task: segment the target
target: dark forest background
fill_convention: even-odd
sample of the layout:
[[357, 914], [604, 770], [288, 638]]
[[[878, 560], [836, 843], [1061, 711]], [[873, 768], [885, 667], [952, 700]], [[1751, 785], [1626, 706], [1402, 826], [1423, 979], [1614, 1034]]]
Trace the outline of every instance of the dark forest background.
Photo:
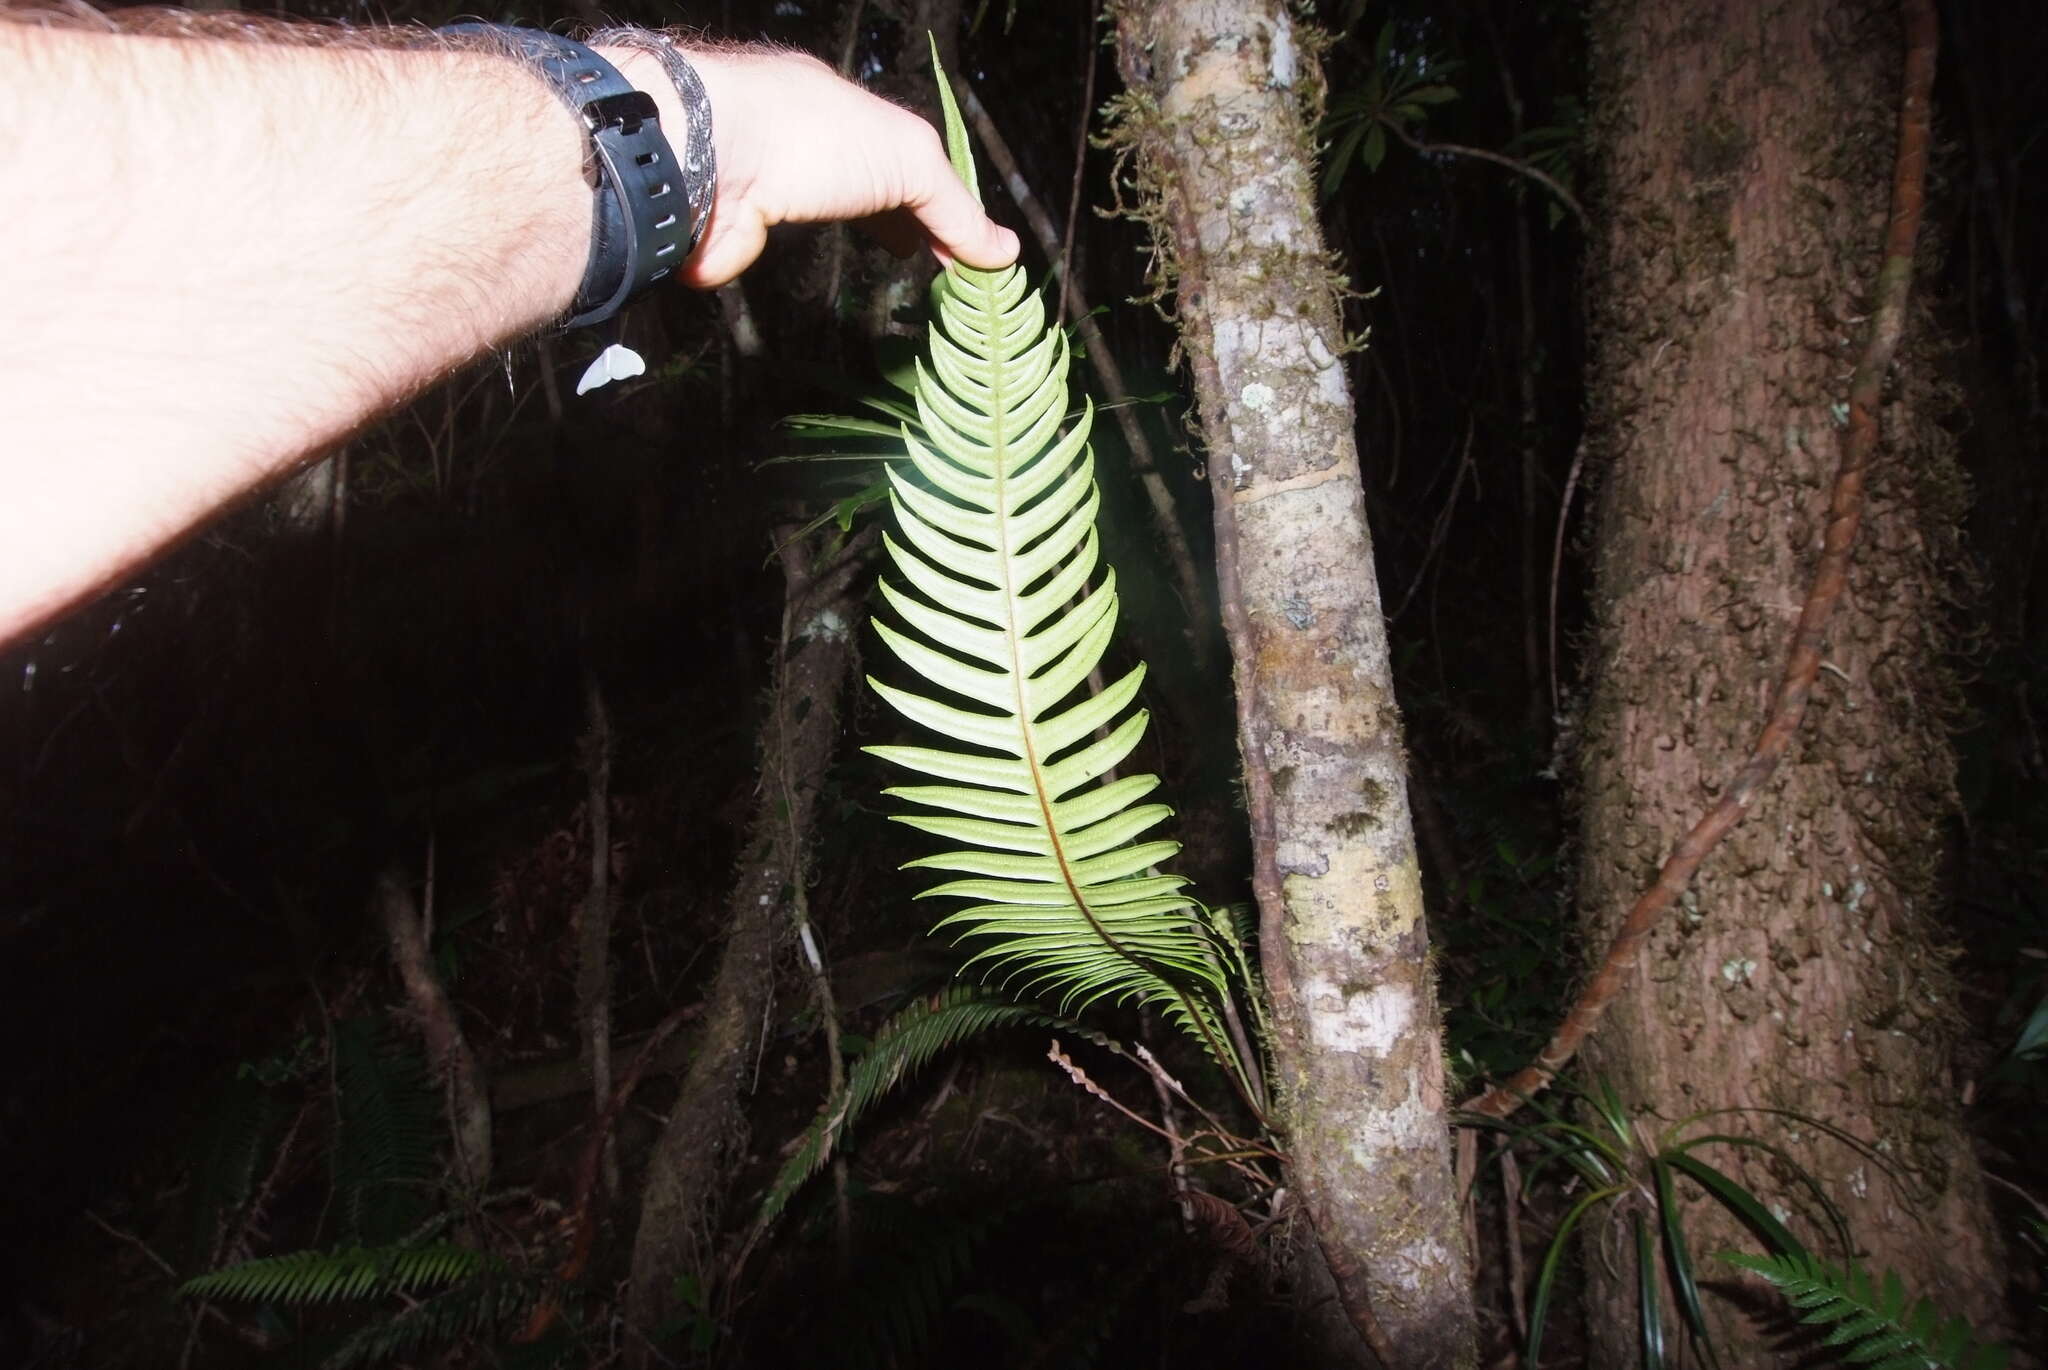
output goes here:
[[[459, 1235], [535, 1272], [556, 1269], [594, 1112], [577, 1071], [577, 932], [597, 863], [611, 888], [611, 1024], [624, 1048], [705, 996], [762, 778], [757, 760], [785, 602], [776, 548], [867, 482], [860, 463], [775, 460], [829, 449], [778, 422], [876, 393], [916, 322], [922, 283], [844, 229], [786, 229], [737, 288], [646, 300], [625, 324], [650, 373], [579, 399], [573, 383], [600, 340], [560, 335], [484, 360], [290, 484], [234, 511], [129, 584], [0, 659], [0, 1364], [313, 1364], [343, 1336], [409, 1307], [198, 1305], [178, 1285], [235, 1259]], [[1568, 766], [1591, 547], [1580, 431], [1585, 374], [1584, 223], [1531, 169], [1601, 214], [1582, 177], [1588, 19], [1577, 4], [1514, 0], [1377, 0], [1327, 5], [1326, 235], [1355, 288], [1345, 317], [1369, 344], [1346, 358], [1404, 717], [1453, 1074], [1472, 1085], [1520, 1067], [1548, 1035], [1586, 959], [1570, 909], [1574, 819]], [[1291, 1313], [1179, 1217], [1155, 1146], [1044, 1062], [1041, 1035], [1018, 1033], [940, 1059], [871, 1120], [851, 1145], [849, 1252], [836, 1253], [833, 1184], [815, 1183], [749, 1258], [742, 1278], [673, 1320], [672, 1364], [1278, 1364]], [[1968, 1038], [1954, 1068], [2008, 1223], [2020, 1318], [2040, 1299], [2048, 1033], [2048, 822], [2038, 710], [2044, 261], [2040, 177], [2048, 124], [2048, 24], [2036, 3], [1946, 2], [1929, 228], [1943, 263], [1930, 301], [1959, 343], [1940, 357], [1971, 485], [1972, 578], [1953, 588], [1969, 702], [1943, 880]], [[617, 6], [608, 17], [799, 46], [930, 112], [921, 18], [952, 12], [958, 64], [1071, 245], [1070, 271], [1122, 371], [1198, 565], [1209, 564], [1207, 497], [1170, 323], [1148, 302], [1148, 240], [1115, 206], [1112, 151], [1087, 140], [1118, 79], [1090, 0], [710, 0], [683, 11]], [[1106, 420], [1094, 439], [1131, 650], [1154, 665], [1146, 768], [1166, 777], [1210, 899], [1248, 900], [1226, 656], [1215, 627], [1176, 597], [1126, 441]], [[847, 1046], [951, 968], [897, 864], [916, 852], [881, 814], [878, 768], [858, 751], [897, 727], [867, 697], [844, 705], [843, 743], [819, 808], [807, 912], [833, 973]], [[606, 1364], [643, 1169], [688, 1051], [688, 1022], [616, 1120], [595, 1246], [542, 1339], [519, 1345], [516, 1300], [464, 1313], [410, 1363]], [[432, 954], [497, 1104], [493, 1190], [449, 1217], [440, 1112], [377, 910], [387, 876], [425, 904]], [[793, 936], [758, 1034], [742, 1166], [711, 1244], [729, 1256], [763, 1184], [824, 1097], [827, 1051]], [[1517, 1356], [1508, 1239], [1538, 1258], [1569, 1197], [1535, 1194], [1509, 1239], [1492, 1189], [1479, 1202], [1488, 1363]], [[439, 13], [311, 8], [302, 17], [438, 23]], [[1579, 1347], [1566, 1272], [1551, 1363]], [[1143, 1078], [1090, 1058], [1128, 1102], [1150, 1097]], [[1023, 228], [1002, 178], [983, 173], [993, 215]], [[524, 22], [591, 23], [573, 8]]]

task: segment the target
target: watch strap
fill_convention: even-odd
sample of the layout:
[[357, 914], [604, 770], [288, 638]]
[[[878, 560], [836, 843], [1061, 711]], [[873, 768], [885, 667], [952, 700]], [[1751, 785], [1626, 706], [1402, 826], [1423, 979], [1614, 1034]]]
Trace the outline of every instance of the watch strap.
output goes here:
[[563, 327], [581, 327], [609, 320], [637, 295], [674, 272], [689, 255], [694, 215], [672, 150], [660, 127], [658, 109], [651, 97], [632, 86], [616, 68], [586, 45], [543, 31], [476, 22], [449, 25], [443, 32], [486, 40], [536, 69], [583, 123], [594, 151], [597, 168], [591, 248], [584, 276]]

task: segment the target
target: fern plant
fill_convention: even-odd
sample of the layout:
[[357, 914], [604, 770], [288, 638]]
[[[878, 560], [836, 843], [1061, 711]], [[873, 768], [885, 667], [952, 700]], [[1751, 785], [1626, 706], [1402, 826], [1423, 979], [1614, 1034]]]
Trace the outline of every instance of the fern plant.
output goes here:
[[[970, 901], [936, 925], [976, 947], [967, 964], [1021, 996], [1041, 997], [1066, 1015], [1105, 998], [1160, 1009], [1191, 1033], [1250, 1095], [1247, 1065], [1228, 1044], [1229, 983], [1220, 946], [1181, 877], [1156, 872], [1179, 844], [1147, 835], [1172, 813], [1165, 804], [1141, 802], [1159, 783], [1152, 775], [1110, 776], [1140, 742], [1149, 716], [1134, 704], [1145, 673], [1141, 664], [1096, 694], [1083, 691], [1116, 634], [1117, 597], [1113, 570], [1099, 577], [1098, 500], [1088, 439], [1092, 406], [1063, 431], [1069, 348], [1018, 267], [988, 273], [951, 263], [936, 283], [928, 355], [918, 362], [915, 401], [925, 440], [901, 431], [910, 465], [889, 468], [890, 498], [899, 535], [884, 538], [902, 587], [884, 578], [881, 594], [908, 631], [877, 618], [880, 638], [936, 694], [869, 682], [903, 716], [939, 735], [945, 746], [870, 746], [869, 752], [940, 782], [890, 787], [888, 794], [918, 807], [897, 820], [960, 845], [909, 863], [958, 875], [921, 893]], [[940, 85], [953, 164], [970, 189], [978, 190], [964, 128], [942, 75]]]
[[1842, 1361], [1871, 1370], [2002, 1370], [2010, 1354], [2005, 1348], [1979, 1342], [1968, 1324], [1960, 1318], [1945, 1318], [1925, 1297], [1908, 1306], [1906, 1290], [1895, 1272], [1888, 1270], [1877, 1280], [1859, 1265], [1838, 1268], [1800, 1251], [1768, 1256], [1723, 1251], [1718, 1259], [1761, 1276], [1785, 1295], [1804, 1325], [1829, 1328], [1821, 1345], [1837, 1349]]
[[770, 1222], [781, 1212], [798, 1188], [828, 1162], [840, 1138], [874, 1103], [936, 1055], [966, 1039], [1000, 1026], [1028, 1023], [1067, 1027], [1062, 1021], [1022, 1004], [990, 998], [971, 987], [955, 986], [916, 1001], [890, 1018], [850, 1068], [844, 1089], [820, 1111], [777, 1176], [761, 1206], [757, 1223]]
[[416, 1227], [431, 1213], [441, 1121], [436, 1093], [416, 1052], [387, 1038], [375, 1019], [359, 1018], [338, 1023], [334, 1029], [335, 1133], [330, 1155], [331, 1181], [343, 1232], [348, 1239], [369, 1244], [393, 1242]]
[[[1561, 1171], [1580, 1192], [1559, 1222], [1538, 1269], [1528, 1319], [1528, 1360], [1537, 1364], [1571, 1238], [1584, 1222], [1603, 1213], [1625, 1223], [1637, 1294], [1640, 1362], [1648, 1370], [1660, 1370], [1672, 1359], [1666, 1336], [1665, 1291], [1669, 1290], [1682, 1331], [1716, 1364], [1693, 1248], [1679, 1198], [1681, 1180], [1694, 1185], [1776, 1252], [1803, 1257], [1807, 1248], [1752, 1191], [1698, 1153], [1712, 1146], [1766, 1156], [1795, 1178], [1829, 1221], [1838, 1242], [1848, 1245], [1845, 1221], [1818, 1181], [1783, 1148], [1758, 1138], [1697, 1127], [1732, 1113], [1779, 1113], [1770, 1109], [1713, 1110], [1687, 1116], [1655, 1136], [1638, 1130], [1633, 1113], [1610, 1083], [1598, 1081], [1588, 1090], [1561, 1089], [1583, 1103], [1582, 1118], [1571, 1117], [1542, 1100], [1529, 1101], [1537, 1120], [1518, 1124], [1473, 1116], [1466, 1125], [1497, 1130], [1538, 1157], [1523, 1181], [1524, 1194]], [[1837, 1129], [1805, 1115], [1782, 1114], [1858, 1149], [1873, 1165], [1883, 1160]]]
[[460, 1280], [483, 1268], [484, 1258], [478, 1251], [440, 1241], [426, 1246], [354, 1247], [332, 1251], [304, 1250], [246, 1261], [195, 1277], [178, 1291], [187, 1297], [296, 1304], [307, 1304], [371, 1298], [396, 1293], [411, 1293]]
[[[901, 455], [884, 472], [896, 532], [883, 535], [891, 566], [879, 589], [896, 622], [875, 617], [877, 635], [919, 680], [914, 689], [868, 677], [871, 687], [904, 717], [937, 735], [938, 745], [888, 744], [865, 750], [921, 777], [884, 792], [912, 807], [892, 817], [950, 844], [908, 865], [951, 875], [918, 896], [967, 900], [933, 928], [971, 949], [962, 975], [979, 974], [989, 989], [956, 989], [885, 1024], [773, 1185], [759, 1219], [764, 1225], [821, 1164], [859, 1111], [936, 1051], [986, 1028], [1029, 1020], [1080, 1032], [1070, 1017], [1106, 1000], [1163, 1012], [1219, 1064], [1256, 1116], [1261, 1108], [1257, 1066], [1231, 997], [1236, 987], [1256, 995], [1248, 956], [1230, 917], [1183, 893], [1184, 878], [1159, 871], [1180, 845], [1154, 833], [1172, 810], [1150, 799], [1157, 777], [1114, 773], [1142, 741], [1149, 715], [1136, 703], [1146, 670], [1139, 664], [1105, 687], [1092, 687], [1115, 635], [1119, 606], [1114, 572], [1101, 566], [1090, 430], [1094, 405], [1068, 412], [1069, 344], [1018, 266], [988, 273], [953, 262], [934, 283], [929, 340], [910, 377], [909, 403], [870, 404], [891, 419]], [[965, 128], [933, 49], [950, 158], [961, 179], [980, 196]], [[872, 419], [819, 420], [840, 436], [873, 437], [886, 427]]]

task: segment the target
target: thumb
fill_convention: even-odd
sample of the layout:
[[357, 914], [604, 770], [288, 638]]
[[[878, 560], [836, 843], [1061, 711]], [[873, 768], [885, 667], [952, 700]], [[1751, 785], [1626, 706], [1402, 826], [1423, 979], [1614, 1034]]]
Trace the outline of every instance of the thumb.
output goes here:
[[929, 200], [911, 207], [939, 254], [979, 270], [998, 270], [1016, 262], [1019, 250], [1017, 234], [989, 219], [980, 205], [957, 178], [948, 174]]

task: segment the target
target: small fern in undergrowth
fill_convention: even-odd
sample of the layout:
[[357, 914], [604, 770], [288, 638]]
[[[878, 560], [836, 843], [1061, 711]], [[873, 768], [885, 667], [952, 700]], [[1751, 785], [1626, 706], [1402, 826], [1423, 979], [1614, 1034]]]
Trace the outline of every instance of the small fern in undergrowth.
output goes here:
[[310, 1304], [381, 1297], [393, 1293], [411, 1293], [461, 1280], [482, 1268], [484, 1258], [479, 1252], [446, 1242], [417, 1247], [347, 1248], [334, 1251], [305, 1250], [250, 1260], [196, 1277], [181, 1287], [180, 1294], [196, 1298], [296, 1304]]
[[450, 1347], [467, 1337], [507, 1333], [532, 1309], [542, 1290], [537, 1278], [515, 1273], [493, 1263], [480, 1266], [474, 1273], [434, 1295], [418, 1300], [346, 1333], [326, 1347], [316, 1360], [323, 1370], [349, 1370], [413, 1357], [428, 1349]]
[[387, 1040], [375, 1020], [364, 1018], [337, 1023], [334, 1030], [335, 1132], [330, 1157], [331, 1178], [342, 1229], [347, 1240], [374, 1245], [394, 1241], [423, 1222], [434, 1207], [434, 1182], [440, 1171], [435, 1152], [442, 1134], [441, 1109], [423, 1064], [415, 1051]]
[[881, 1097], [939, 1053], [963, 1041], [1000, 1026], [1032, 1023], [1066, 1028], [1067, 1024], [1028, 1005], [992, 998], [974, 988], [955, 986], [921, 999], [896, 1014], [878, 1030], [870, 1045], [850, 1066], [845, 1087], [814, 1120], [789, 1161], [782, 1168], [762, 1204], [757, 1223], [765, 1224], [778, 1215], [798, 1188], [828, 1161], [844, 1133]]
[[[1818, 1181], [1781, 1147], [1758, 1138], [1725, 1133], [1700, 1126], [1737, 1113], [1773, 1114], [1770, 1109], [1721, 1109], [1693, 1114], [1653, 1135], [1637, 1128], [1637, 1114], [1608, 1082], [1598, 1080], [1586, 1091], [1561, 1086], [1559, 1093], [1577, 1097], [1583, 1107], [1574, 1116], [1541, 1099], [1528, 1101], [1536, 1120], [1520, 1123], [1468, 1116], [1465, 1125], [1500, 1131], [1510, 1143], [1538, 1155], [1521, 1183], [1523, 1195], [1543, 1184], [1546, 1176], [1565, 1175], [1575, 1196], [1552, 1236], [1537, 1273], [1528, 1315], [1528, 1359], [1532, 1365], [1539, 1359], [1553, 1301], [1573, 1236], [1583, 1223], [1605, 1220], [1626, 1223], [1637, 1295], [1641, 1365], [1657, 1370], [1671, 1362], [1666, 1325], [1666, 1291], [1682, 1332], [1714, 1362], [1701, 1286], [1680, 1200], [1681, 1183], [1691, 1184], [1775, 1251], [1804, 1255], [1806, 1248], [1765, 1203], [1725, 1169], [1700, 1154], [1710, 1147], [1767, 1159], [1783, 1167], [1827, 1217], [1846, 1247], [1847, 1224]], [[1874, 1164], [1882, 1160], [1830, 1125], [1802, 1114], [1783, 1115], [1854, 1146]]]
[[1868, 1370], [2003, 1370], [2009, 1354], [2004, 1347], [1977, 1342], [1972, 1327], [1961, 1318], [1945, 1318], [1925, 1297], [1908, 1305], [1907, 1294], [1896, 1273], [1887, 1269], [1879, 1280], [1858, 1265], [1837, 1268], [1804, 1252], [1767, 1256], [1722, 1251], [1720, 1260], [1761, 1276], [1785, 1295], [1804, 1325], [1829, 1328], [1821, 1345], [1840, 1349], [1843, 1360]]
[[187, 1298], [267, 1304], [300, 1309], [351, 1307], [358, 1325], [320, 1335], [300, 1344], [299, 1361], [332, 1370], [378, 1364], [502, 1327], [531, 1308], [540, 1290], [536, 1280], [514, 1273], [483, 1252], [446, 1242], [427, 1244], [298, 1251], [239, 1263], [189, 1280], [178, 1292]]
[[261, 1168], [268, 1164], [285, 1111], [279, 1092], [254, 1078], [238, 1077], [227, 1081], [209, 1098], [191, 1147], [192, 1162], [189, 1207], [191, 1226], [186, 1252], [190, 1265], [207, 1265], [220, 1258], [224, 1235], [236, 1226], [256, 1194]]

